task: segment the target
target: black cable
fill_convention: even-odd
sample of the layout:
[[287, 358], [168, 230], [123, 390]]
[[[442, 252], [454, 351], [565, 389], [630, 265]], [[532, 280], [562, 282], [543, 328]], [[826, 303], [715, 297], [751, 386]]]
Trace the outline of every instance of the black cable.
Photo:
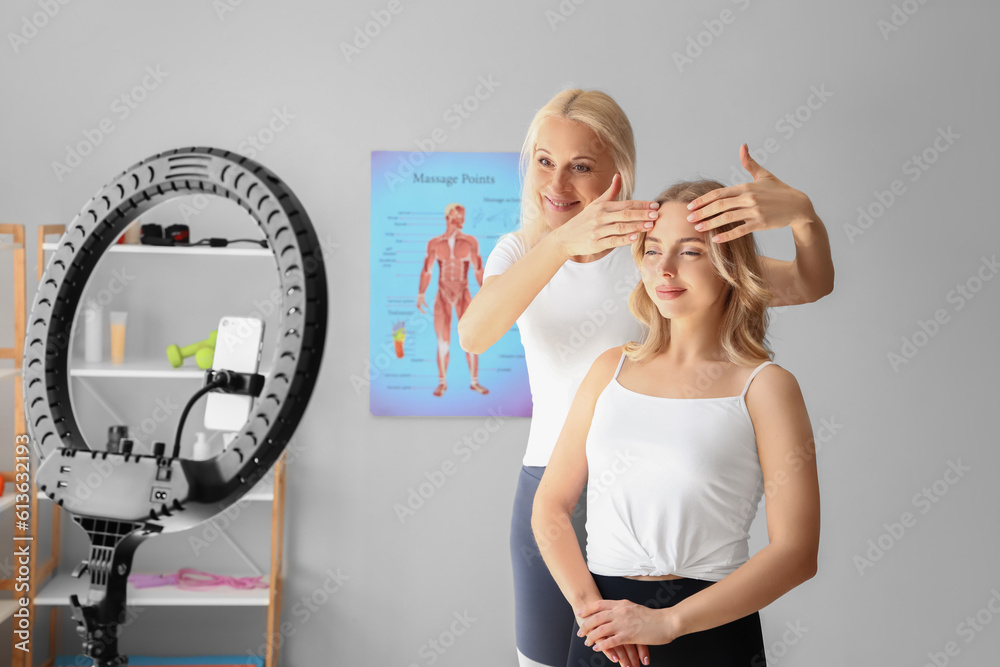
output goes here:
[[229, 382], [229, 375], [223, 371], [217, 374], [215, 379], [208, 384], [199, 389], [188, 401], [181, 414], [175, 436], [174, 451], [180, 452], [180, 445], [183, 427], [190, 409], [200, 397], [216, 388], [226, 386]]
[[200, 240], [196, 242], [182, 245], [189, 247], [204, 245], [209, 245], [212, 247], [224, 247], [230, 244], [242, 242], [256, 244], [263, 248], [268, 248], [267, 241], [263, 239], [228, 239], [213, 237]]

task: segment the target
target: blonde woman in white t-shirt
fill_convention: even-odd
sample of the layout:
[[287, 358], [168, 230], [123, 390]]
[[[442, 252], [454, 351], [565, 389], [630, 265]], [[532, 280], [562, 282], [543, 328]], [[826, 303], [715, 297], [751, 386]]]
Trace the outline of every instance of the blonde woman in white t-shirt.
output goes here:
[[[752, 233], [725, 244], [712, 244], [708, 234], [690, 230], [687, 203], [722, 185], [712, 181], [678, 183], [658, 196], [661, 214], [652, 230], [642, 233], [631, 248], [642, 279], [630, 297], [630, 311], [649, 328], [645, 337], [600, 354], [581, 383], [534, 498], [532, 523], [544, 560], [568, 603], [576, 610], [579, 630], [567, 664], [610, 665], [594, 652], [633, 644], [649, 654], [649, 664], [676, 667], [757, 667], [766, 663], [758, 610], [815, 575], [819, 541], [820, 505], [812, 431], [802, 395], [793, 374], [771, 362], [765, 338], [770, 291], [764, 281]], [[570, 513], [585, 484], [589, 487], [586, 563], [570, 523]], [[749, 559], [749, 529], [765, 491], [769, 544]]]
[[[522, 225], [517, 232], [500, 239], [486, 262], [483, 284], [457, 325], [462, 349], [481, 355], [517, 322], [524, 347], [533, 402], [533, 416], [510, 523], [510, 547], [514, 577], [517, 653], [521, 667], [564, 666], [575, 627], [573, 613], [546, 567], [530, 528], [533, 498], [579, 385], [594, 359], [607, 348], [640, 338], [644, 329], [628, 311], [628, 296], [640, 278], [628, 247], [640, 233], [651, 228], [659, 216], [656, 202], [631, 200], [635, 174], [635, 147], [630, 121], [613, 99], [601, 92], [572, 89], [560, 92], [534, 115], [522, 149]], [[712, 191], [691, 203], [693, 232], [700, 223], [707, 232], [738, 219], [743, 224], [716, 237], [722, 245], [749, 232], [791, 227], [797, 252], [794, 262], [761, 257], [761, 273], [772, 294], [770, 307], [812, 302], [831, 292], [834, 274], [826, 230], [808, 198], [755, 163], [743, 145], [740, 159], [755, 181]], [[624, 665], [638, 665], [640, 647], [626, 645], [609, 650]], [[585, 494], [581, 495], [572, 519], [579, 543], [584, 540]]]

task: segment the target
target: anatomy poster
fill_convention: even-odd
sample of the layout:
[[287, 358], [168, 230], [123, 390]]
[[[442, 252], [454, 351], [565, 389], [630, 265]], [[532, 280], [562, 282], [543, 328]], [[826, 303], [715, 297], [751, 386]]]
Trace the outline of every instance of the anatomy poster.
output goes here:
[[485, 263], [499, 236], [518, 228], [520, 190], [517, 152], [471, 153], [373, 151], [371, 167], [371, 316], [370, 367], [366, 373], [370, 394], [370, 409], [373, 415], [497, 416], [531, 416], [531, 399], [523, 353], [516, 325], [482, 355], [465, 353], [459, 344], [457, 323], [481, 285]]

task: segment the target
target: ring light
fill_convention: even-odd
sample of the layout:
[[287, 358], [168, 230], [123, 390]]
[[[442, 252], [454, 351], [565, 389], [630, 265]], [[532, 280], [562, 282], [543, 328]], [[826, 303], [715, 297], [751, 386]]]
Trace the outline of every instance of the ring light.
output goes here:
[[[25, 340], [23, 370], [24, 404], [29, 433], [39, 460], [35, 483], [49, 498], [70, 513], [91, 539], [90, 557], [73, 574], [89, 570], [90, 586], [86, 604], [73, 595], [71, 601], [87, 653], [98, 667], [128, 664], [117, 652], [117, 627], [125, 608], [126, 583], [135, 550], [149, 536], [186, 530], [211, 518], [239, 500], [275, 463], [296, 429], [311, 396], [322, 357], [327, 321], [326, 278], [319, 241], [304, 208], [286, 184], [267, 168], [244, 157], [219, 149], [199, 147], [173, 150], [147, 158], [119, 174], [87, 203], [65, 232], [48, 263], [33, 303]], [[133, 220], [160, 203], [191, 194], [215, 195], [235, 201], [257, 221], [276, 260], [281, 297], [276, 348], [266, 376], [233, 374], [228, 390], [257, 396], [251, 415], [232, 443], [214, 459], [200, 461], [179, 459], [178, 452], [155, 449], [152, 455], [90, 450], [80, 432], [71, 402], [69, 363], [71, 330], [84, 289], [101, 256]], [[76, 498], [70, 493], [93, 473], [107, 470], [110, 463], [114, 472], [86, 498]], [[221, 385], [218, 371], [207, 371], [206, 384]]]

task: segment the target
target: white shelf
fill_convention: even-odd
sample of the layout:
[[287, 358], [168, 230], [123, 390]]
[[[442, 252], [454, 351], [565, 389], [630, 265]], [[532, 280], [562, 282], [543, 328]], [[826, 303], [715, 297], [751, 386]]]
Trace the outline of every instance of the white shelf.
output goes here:
[[13, 600], [0, 600], [0, 624], [3, 624], [7, 619], [11, 618], [17, 609], [17, 602]]
[[[18, 243], [0, 243], [0, 251], [5, 250], [16, 250], [23, 249], [23, 245]], [[0, 613], [0, 618], [2, 618], [2, 613]]]
[[[98, 377], [174, 379], [178, 378], [197, 379], [204, 379], [206, 370], [196, 366], [193, 362], [174, 369], [164, 355], [163, 359], [150, 359], [127, 361], [119, 365], [114, 364], [109, 361], [92, 364], [83, 364], [69, 368], [70, 377]], [[268, 371], [258, 371], [263, 377], [268, 375]]]
[[[273, 477], [269, 474], [259, 481], [256, 486], [244, 495], [243, 498], [250, 501], [270, 501], [274, 500]], [[273, 471], [273, 466], [271, 470]]]
[[[119, 244], [115, 243], [104, 252], [144, 254], [180, 254], [213, 256], [217, 255], [240, 256], [251, 256], [272, 257], [271, 249], [236, 246], [219, 247], [201, 246], [188, 247], [182, 246], [162, 246], [135, 244]], [[59, 246], [58, 242], [43, 243], [43, 250], [50, 251], [56, 250]]]
[[119, 365], [114, 364], [110, 361], [93, 364], [83, 364], [69, 369], [70, 375], [76, 377], [120, 377], [143, 378], [204, 378], [206, 371], [194, 365], [186, 365], [174, 369], [164, 355], [164, 359], [158, 360], [147, 359], [145, 360], [127, 361]]
[[[269, 606], [269, 588], [263, 588], [247, 590], [222, 586], [205, 590], [192, 591], [179, 589], [175, 586], [161, 586], [138, 589], [130, 583], [127, 586], [127, 606]], [[70, 574], [58, 574], [45, 583], [34, 598], [34, 605], [53, 606], [69, 606], [70, 594], [77, 594], [81, 600], [85, 600], [89, 586], [89, 575], [85, 573], [79, 580]]]

